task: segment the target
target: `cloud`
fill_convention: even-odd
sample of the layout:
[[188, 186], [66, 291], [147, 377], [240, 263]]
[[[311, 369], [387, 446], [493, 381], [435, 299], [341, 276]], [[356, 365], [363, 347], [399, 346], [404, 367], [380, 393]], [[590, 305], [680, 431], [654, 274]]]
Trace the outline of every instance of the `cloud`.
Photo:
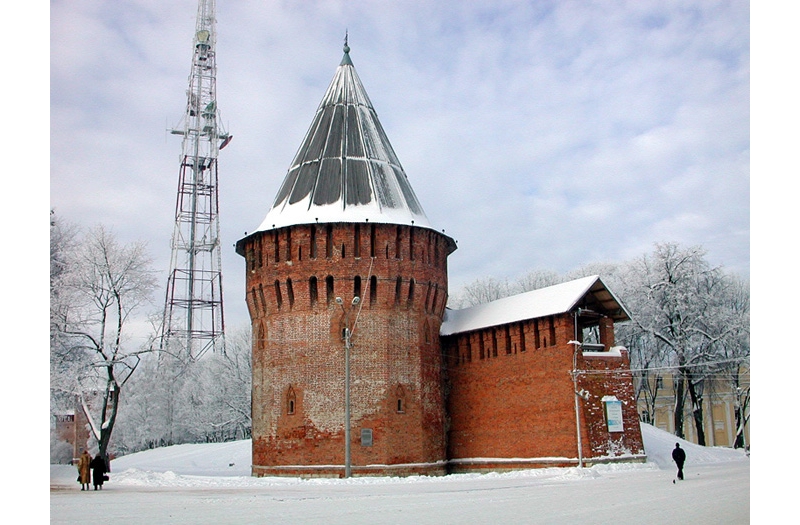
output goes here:
[[[222, 121], [235, 138], [220, 156], [220, 197], [227, 324], [246, 323], [243, 260], [232, 251], [234, 242], [257, 227], [267, 212], [340, 59], [346, 30], [352, 59], [392, 143], [432, 224], [459, 240], [459, 249], [450, 257], [450, 284], [456, 287], [478, 277], [516, 277], [538, 268], [564, 272], [595, 261], [620, 261], [651, 249], [654, 242], [674, 241], [706, 245], [711, 260], [749, 276], [749, 5], [746, 1], [670, 2], [501, 1], [489, 3], [401, 1], [327, 1], [303, 2], [223, 2], [217, 4], [217, 92]], [[193, 0], [107, 2], [51, 1], [51, 205], [67, 219], [89, 226], [102, 221], [126, 239], [146, 239], [166, 280], [181, 141], [166, 130], [179, 122], [184, 107], [197, 3]]]

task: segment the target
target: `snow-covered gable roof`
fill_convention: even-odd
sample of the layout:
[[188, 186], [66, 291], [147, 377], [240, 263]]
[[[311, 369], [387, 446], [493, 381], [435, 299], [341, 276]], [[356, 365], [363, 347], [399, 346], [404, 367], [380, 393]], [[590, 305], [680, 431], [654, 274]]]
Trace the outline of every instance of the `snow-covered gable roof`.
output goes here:
[[257, 231], [264, 231], [287, 226], [315, 223], [362, 222], [409, 225], [432, 228], [387, 137], [349, 56], [350, 48], [345, 44], [343, 58], [317, 111], [313, 121], [293, 161], [271, 208]]
[[610, 316], [616, 321], [629, 320], [630, 316], [623, 306], [601, 281], [599, 277], [595, 275], [527, 292], [459, 310], [446, 310], [443, 324], [440, 329], [440, 335], [445, 336], [526, 320], [560, 314], [571, 311], [588, 295], [604, 314]]

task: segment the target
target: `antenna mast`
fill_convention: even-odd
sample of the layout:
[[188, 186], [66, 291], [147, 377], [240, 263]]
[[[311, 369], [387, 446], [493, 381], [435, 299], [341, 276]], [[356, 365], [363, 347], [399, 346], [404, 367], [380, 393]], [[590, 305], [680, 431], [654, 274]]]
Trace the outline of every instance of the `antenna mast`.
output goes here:
[[185, 359], [197, 359], [209, 349], [225, 352], [218, 194], [218, 154], [232, 138], [222, 127], [216, 101], [216, 70], [215, 55], [216, 39], [215, 0], [199, 0], [195, 34], [193, 40], [193, 55], [185, 113], [182, 119], [183, 126], [172, 130], [172, 134], [183, 135], [173, 237], [171, 243], [172, 252], [167, 287], [161, 338], [161, 350]]

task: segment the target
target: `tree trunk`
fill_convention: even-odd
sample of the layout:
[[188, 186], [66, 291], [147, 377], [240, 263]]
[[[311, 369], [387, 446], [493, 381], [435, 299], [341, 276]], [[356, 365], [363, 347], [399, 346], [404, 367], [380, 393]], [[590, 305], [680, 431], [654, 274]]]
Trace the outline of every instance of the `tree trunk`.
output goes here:
[[683, 421], [683, 412], [685, 400], [684, 399], [684, 390], [685, 392], [684, 384], [685, 380], [684, 378], [683, 369], [679, 369], [677, 376], [677, 382], [674, 386], [675, 390], [675, 404], [673, 417], [674, 425], [674, 434], [680, 438], [684, 438]]
[[690, 397], [692, 409], [692, 413], [697, 434], [698, 444], [702, 446], [706, 446], [703, 417], [702, 397], [697, 386], [690, 376], [687, 379], [687, 385]]

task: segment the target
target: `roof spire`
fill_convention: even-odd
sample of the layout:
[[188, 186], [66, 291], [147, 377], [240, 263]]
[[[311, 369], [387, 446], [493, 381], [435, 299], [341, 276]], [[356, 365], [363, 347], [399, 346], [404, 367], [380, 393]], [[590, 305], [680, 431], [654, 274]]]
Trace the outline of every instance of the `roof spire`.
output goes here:
[[348, 44], [348, 31], [346, 30], [343, 49], [344, 53], [344, 56], [339, 66], [348, 65], [353, 65], [349, 55], [350, 48]]

